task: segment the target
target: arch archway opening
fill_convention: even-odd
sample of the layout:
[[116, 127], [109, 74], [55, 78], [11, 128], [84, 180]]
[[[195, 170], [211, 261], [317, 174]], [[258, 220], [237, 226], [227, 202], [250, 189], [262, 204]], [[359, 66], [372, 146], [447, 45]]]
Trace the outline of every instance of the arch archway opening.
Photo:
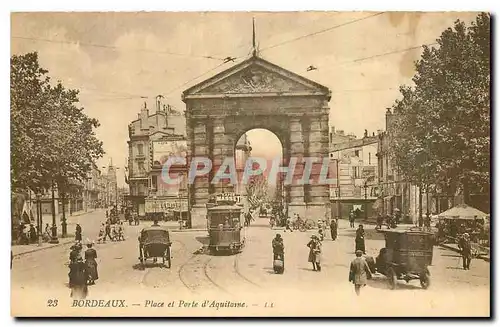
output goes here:
[[[235, 144], [235, 164], [238, 175], [238, 184], [234, 191], [242, 196], [243, 203], [246, 211], [250, 210], [257, 215], [270, 211], [272, 207], [279, 204], [284, 205], [286, 196], [283, 185], [284, 175], [279, 173], [272, 176], [272, 166], [279, 164], [281, 167], [283, 163], [283, 155], [284, 151], [282, 142], [276, 134], [266, 129], [259, 128], [255, 128], [245, 131], [239, 138]], [[251, 176], [249, 172], [260, 168], [261, 172]]]

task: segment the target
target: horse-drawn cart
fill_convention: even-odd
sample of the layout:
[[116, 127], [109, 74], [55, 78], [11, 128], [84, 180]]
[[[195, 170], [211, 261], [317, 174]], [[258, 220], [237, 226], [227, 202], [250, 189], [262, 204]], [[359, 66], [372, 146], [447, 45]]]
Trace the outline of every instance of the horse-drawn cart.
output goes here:
[[171, 267], [171, 250], [170, 252], [171, 243], [169, 233], [166, 228], [159, 226], [152, 226], [143, 229], [139, 237], [139, 258], [141, 265], [145, 266], [147, 259], [153, 259], [153, 263], [157, 263], [157, 259], [161, 257], [163, 266]]

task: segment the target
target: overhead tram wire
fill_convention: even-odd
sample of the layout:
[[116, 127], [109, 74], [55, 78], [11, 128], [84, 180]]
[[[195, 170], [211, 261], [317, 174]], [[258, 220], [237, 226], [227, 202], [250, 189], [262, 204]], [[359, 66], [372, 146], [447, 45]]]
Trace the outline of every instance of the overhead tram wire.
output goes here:
[[345, 26], [352, 24], [368, 19], [369, 19], [383, 14], [387, 12], [381, 12], [374, 14], [361, 18], [350, 21], [337, 25], [318, 31], [308, 34], [304, 35], [288, 40], [284, 41], [268, 47], [266, 47], [260, 50], [262, 52], [268, 50], [287, 44], [309, 37], [310, 37], [323, 33], [339, 28]]
[[166, 93], [162, 95], [166, 97], [169, 95], [180, 88], [188, 84], [193, 81], [194, 81], [203, 76], [213, 71], [226, 64], [225, 62], [222, 63], [197, 76], [192, 78], [185, 82], [169, 90], [167, 93]]
[[436, 45], [439, 43], [436, 42], [432, 43], [428, 43], [403, 49], [397, 50], [392, 51], [380, 54], [359, 58], [354, 60], [341, 63], [338, 65], [341, 65], [349, 63], [355, 63], [367, 60], [385, 56], [409, 51], [414, 50], [420, 49], [424, 46], [431, 46]]
[[178, 53], [167, 51], [161, 51], [146, 49], [139, 49], [119, 47], [110, 45], [95, 44], [91, 43], [79, 42], [75, 42], [59, 40], [55, 40], [39, 38], [28, 37], [16, 36], [12, 36], [13, 39], [28, 40], [33, 41], [64, 44], [78, 45], [86, 47], [94, 47], [107, 49], [114, 50], [121, 50], [141, 52], [161, 54], [176, 56], [184, 57], [188, 57], [202, 59], [208, 59], [220, 61], [224, 59], [212, 56], [193, 55], [187, 54]]

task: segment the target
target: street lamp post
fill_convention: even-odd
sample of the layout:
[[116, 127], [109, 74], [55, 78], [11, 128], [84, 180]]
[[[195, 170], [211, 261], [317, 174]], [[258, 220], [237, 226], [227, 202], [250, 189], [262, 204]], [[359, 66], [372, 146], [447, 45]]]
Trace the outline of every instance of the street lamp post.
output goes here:
[[42, 246], [42, 229], [43, 227], [41, 209], [41, 194], [42, 193], [38, 192], [36, 194], [36, 200], [37, 198], [36, 205], [37, 215], [38, 235], [38, 246]]
[[55, 209], [55, 199], [54, 182], [52, 182], [52, 195], [51, 193], [52, 199], [51, 203], [52, 215], [52, 224], [51, 233], [52, 231], [51, 239], [49, 243], [54, 244], [58, 244], [59, 242], [57, 234], [56, 216]]
[[367, 213], [368, 208], [367, 197], [367, 190], [368, 186], [366, 181], [364, 184], [364, 190], [365, 206], [365, 220], [367, 220], [368, 214], [367, 216], [368, 211]]

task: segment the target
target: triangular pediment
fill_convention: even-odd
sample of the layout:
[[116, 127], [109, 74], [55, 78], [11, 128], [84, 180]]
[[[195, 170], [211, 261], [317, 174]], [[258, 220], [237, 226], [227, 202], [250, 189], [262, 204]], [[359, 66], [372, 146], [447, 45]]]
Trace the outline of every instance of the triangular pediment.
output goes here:
[[194, 86], [187, 90], [183, 93], [185, 98], [191, 95], [225, 95], [278, 93], [279, 94], [320, 94], [329, 95], [329, 90], [323, 86], [257, 57], [253, 57], [218, 74], [213, 77]]

